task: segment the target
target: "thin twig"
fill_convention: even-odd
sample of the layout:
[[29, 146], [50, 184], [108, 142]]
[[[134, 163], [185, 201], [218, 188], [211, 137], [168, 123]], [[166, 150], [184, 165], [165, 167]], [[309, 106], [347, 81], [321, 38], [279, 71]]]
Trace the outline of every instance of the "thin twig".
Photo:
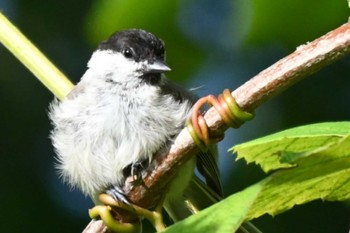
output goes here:
[[62, 99], [72, 90], [74, 86], [65, 76], [41, 51], [33, 45], [29, 39], [23, 34], [0, 12], [0, 42], [15, 56], [54, 94], [57, 98]]
[[[322, 68], [346, 55], [350, 52], [350, 23], [347, 23], [319, 38], [314, 41], [298, 47], [295, 52], [277, 62], [254, 77], [234, 91], [232, 94], [238, 104], [243, 110], [252, 111], [271, 98], [286, 89], [292, 86], [305, 77], [309, 76]], [[187, 130], [183, 129], [174, 142], [167, 155], [157, 157], [156, 165], [144, 179], [144, 185], [136, 187], [128, 192], [128, 198], [137, 205], [148, 208], [153, 207], [159, 200], [167, 185], [175, 174], [179, 167], [195, 154], [198, 150]], [[222, 132], [227, 129], [216, 110], [211, 108], [204, 116], [211, 131], [218, 131]], [[128, 182], [125, 186], [125, 190], [129, 190]], [[97, 232], [99, 231], [83, 231], [86, 233]]]

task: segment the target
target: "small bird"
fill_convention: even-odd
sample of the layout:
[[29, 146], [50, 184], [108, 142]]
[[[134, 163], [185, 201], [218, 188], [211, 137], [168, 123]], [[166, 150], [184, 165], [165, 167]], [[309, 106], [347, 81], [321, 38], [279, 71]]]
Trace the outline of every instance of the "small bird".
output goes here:
[[[98, 194], [107, 193], [118, 201], [129, 202], [122, 188], [130, 175], [140, 176], [150, 163], [157, 152], [166, 149], [185, 126], [187, 120], [190, 116], [192, 107], [197, 98], [192, 92], [183, 88], [167, 79], [163, 73], [171, 71], [165, 61], [166, 55], [163, 41], [152, 34], [140, 29], [128, 29], [116, 33], [100, 44], [88, 63], [88, 69], [71, 93], [61, 102], [54, 100], [50, 107], [49, 116], [53, 125], [51, 137], [57, 156], [58, 163], [57, 167], [64, 181], [73, 187], [77, 187], [86, 195], [91, 197], [94, 202], [98, 204]], [[185, 218], [191, 213], [188, 209], [185, 200], [199, 198], [203, 196], [198, 186], [202, 186], [218, 200], [222, 193], [215, 153], [209, 152], [205, 153], [201, 152], [194, 158], [185, 163], [169, 186], [164, 205], [166, 210], [175, 221]], [[207, 185], [194, 175], [194, 170], [196, 166], [206, 179]], [[210, 204], [205, 203], [203, 208]]]

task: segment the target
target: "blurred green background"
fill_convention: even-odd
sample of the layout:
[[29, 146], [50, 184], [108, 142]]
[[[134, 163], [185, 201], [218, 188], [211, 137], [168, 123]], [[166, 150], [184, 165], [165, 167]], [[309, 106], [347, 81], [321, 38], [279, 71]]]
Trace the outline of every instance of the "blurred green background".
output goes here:
[[[234, 89], [262, 70], [295, 50], [297, 46], [307, 43], [346, 22], [350, 13], [345, 0], [293, 0], [237, 1], [221, 0], [151, 0], [147, 1], [131, 0], [74, 0], [0, 0], [0, 8], [72, 81], [77, 82], [86, 69], [86, 63], [98, 43], [117, 30], [136, 27], [147, 29], [166, 41], [168, 62], [172, 69], [168, 76], [188, 87], [202, 87], [196, 92], [200, 95], [217, 94], [225, 88]], [[49, 137], [50, 124], [47, 115], [48, 106], [53, 97], [4, 47], [0, 46], [0, 186], [0, 205], [2, 209], [0, 216], [0, 232], [80, 232], [89, 221], [87, 210], [93, 204], [77, 191], [71, 190], [61, 182], [54, 168], [55, 160]], [[252, 139], [287, 128], [316, 122], [350, 120], [350, 58], [346, 57], [308, 78], [256, 110], [256, 118], [238, 130], [229, 130], [225, 139], [220, 145], [222, 175], [226, 194], [238, 191], [265, 177], [259, 168], [241, 161], [235, 162], [235, 157], [226, 152], [229, 147], [237, 143]], [[297, 232], [320, 233], [348, 232], [350, 224], [350, 207], [345, 203], [335, 203], [315, 201], [274, 217], [267, 215], [253, 221], [265, 233]]]

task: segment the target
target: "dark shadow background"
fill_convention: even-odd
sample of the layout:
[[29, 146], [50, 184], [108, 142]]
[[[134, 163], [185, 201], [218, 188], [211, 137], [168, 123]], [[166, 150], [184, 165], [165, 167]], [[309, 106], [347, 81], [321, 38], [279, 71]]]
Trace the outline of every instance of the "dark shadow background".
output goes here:
[[[144, 2], [133, 0], [129, 1], [45, 0], [0, 0], [0, 8], [72, 81], [77, 82], [86, 69], [86, 64], [97, 43], [118, 29], [133, 27], [141, 27], [151, 31], [166, 41], [168, 56], [168, 62], [173, 70], [168, 76], [189, 87], [200, 87], [198, 95], [217, 94], [227, 87], [234, 89], [263, 69], [290, 53], [299, 45], [311, 41], [348, 20], [349, 11], [345, 0], [324, 1], [273, 1], [215, 0], [165, 1], [155, 0]], [[54, 96], [21, 64], [4, 47], [0, 46], [0, 204], [2, 208], [0, 215], [1, 232], [81, 232], [89, 220], [86, 210], [93, 205], [77, 191], [72, 191], [60, 181], [54, 167], [54, 154], [49, 139], [50, 124], [47, 117], [47, 109]], [[256, 118], [238, 130], [229, 130], [224, 142], [220, 144], [222, 174], [227, 194], [238, 191], [265, 177], [260, 169], [243, 161], [234, 162], [235, 157], [226, 152], [232, 145], [291, 127], [317, 122], [349, 120], [350, 116], [350, 59], [347, 57], [326, 68], [270, 101], [256, 111]], [[297, 232], [320, 233], [349, 232], [349, 218], [350, 210], [347, 203], [314, 202], [296, 207], [276, 217], [264, 216], [253, 221], [264, 233]]]

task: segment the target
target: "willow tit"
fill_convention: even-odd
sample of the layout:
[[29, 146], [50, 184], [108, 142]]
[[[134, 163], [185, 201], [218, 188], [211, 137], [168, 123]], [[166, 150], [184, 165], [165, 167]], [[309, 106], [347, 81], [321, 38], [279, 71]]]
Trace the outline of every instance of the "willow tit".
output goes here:
[[[174, 138], [184, 127], [196, 98], [192, 92], [184, 89], [168, 80], [163, 73], [171, 70], [165, 62], [165, 50], [164, 43], [152, 34], [143, 30], [134, 29], [117, 32], [100, 44], [88, 63], [88, 69], [72, 92], [61, 102], [55, 101], [51, 104], [49, 115], [54, 127], [51, 136], [52, 141], [57, 154], [59, 171], [64, 181], [74, 187], [78, 187], [84, 194], [90, 196], [96, 203], [99, 194], [106, 192], [118, 200], [128, 202], [122, 189], [127, 177], [147, 167], [157, 152], [166, 149]], [[206, 185], [194, 176], [194, 170], [196, 165], [203, 174], [216, 196], [221, 195], [221, 187], [218, 173], [216, 157], [212, 153], [200, 153], [195, 158], [187, 162], [178, 172], [171, 184], [165, 199], [165, 208], [174, 220], [182, 219], [189, 214], [184, 200], [202, 198], [198, 187]]]

